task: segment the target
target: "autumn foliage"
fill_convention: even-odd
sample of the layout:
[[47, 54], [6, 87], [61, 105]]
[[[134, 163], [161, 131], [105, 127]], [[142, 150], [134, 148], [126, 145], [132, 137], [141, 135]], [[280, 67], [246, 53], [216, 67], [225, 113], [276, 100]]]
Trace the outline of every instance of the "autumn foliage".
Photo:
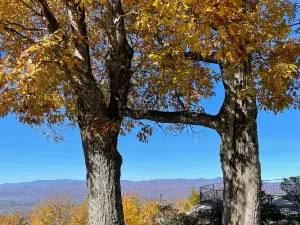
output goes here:
[[180, 213], [183, 213], [188, 211], [194, 206], [200, 203], [200, 195], [196, 188], [192, 188], [190, 192], [190, 196], [187, 198], [182, 199], [177, 201], [176, 204], [176, 206]]
[[86, 201], [82, 204], [77, 206], [74, 206], [72, 209], [72, 216], [69, 225], [77, 225], [84, 224], [82, 225], [88, 224], [88, 205]]
[[155, 220], [155, 219], [159, 212], [159, 206], [157, 202], [150, 201], [146, 202], [143, 203], [143, 199], [141, 198], [137, 195], [133, 195], [127, 194], [123, 199], [123, 207], [125, 220], [125, 224], [132, 225], [152, 225]]
[[[0, 216], [0, 224], [3, 225], [84, 225], [88, 224], [88, 205], [86, 201], [79, 205], [74, 204], [69, 198], [65, 197], [54, 197], [56, 198], [46, 199], [42, 200], [39, 205], [33, 207], [32, 211], [25, 216], [17, 215], [12, 215]], [[128, 194], [123, 197], [123, 202], [125, 221], [126, 225], [155, 225], [155, 221], [159, 213], [159, 205], [157, 201], [147, 200], [142, 198], [137, 195]]]
[[74, 207], [74, 206], [70, 200], [70, 199], [63, 197], [59, 198], [47, 199], [41, 201], [40, 205], [34, 207], [31, 213], [29, 213], [29, 218], [31, 225], [53, 225], [51, 224], [62, 225], [69, 224], [73, 215], [72, 216], [72, 211]]
[[0, 224], [3, 225], [27, 225], [27, 223], [26, 223], [24, 218], [22, 216], [16, 215], [8, 215], [4, 216], [0, 216]]
[[[278, 113], [291, 108], [299, 109], [300, 68], [299, 57], [300, 48], [299, 23], [297, 16], [297, 0], [147, 0], [70, 0], [66, 1], [52, 0], [0, 0], [0, 9], [0, 67], [0, 118], [13, 113], [24, 124], [50, 127], [56, 138], [56, 128], [67, 124], [79, 125], [87, 166], [99, 161], [95, 154], [86, 154], [94, 151], [104, 161], [109, 159], [116, 168], [109, 167], [96, 170], [90, 169], [101, 167], [104, 163], [87, 168], [88, 186], [90, 195], [89, 204], [97, 212], [89, 216], [90, 224], [105, 223], [112, 223], [117, 218], [116, 224], [124, 224], [120, 192], [120, 171], [122, 159], [117, 150], [117, 139], [119, 134], [125, 134], [137, 125], [142, 125], [142, 132], [137, 135], [140, 140], [146, 142], [147, 136], [152, 134], [153, 127], [134, 120], [146, 119], [162, 123], [176, 123], [168, 127], [175, 131], [186, 128], [183, 124], [204, 126], [215, 130], [220, 134], [222, 142], [221, 157], [225, 187], [224, 201], [232, 204], [225, 204], [224, 222], [228, 217], [230, 225], [255, 220], [259, 223], [259, 210], [260, 166], [258, 154], [257, 109], [268, 110]], [[66, 202], [58, 202], [60, 208], [48, 203], [32, 212], [29, 218], [36, 220], [42, 215], [48, 215], [40, 224], [47, 224], [56, 213], [61, 213], [61, 218], [55, 218], [66, 222], [72, 219], [72, 210]], [[215, 84], [222, 81], [225, 91], [225, 99], [217, 116], [207, 114], [200, 102], [215, 95]], [[139, 211], [144, 207], [136, 203], [128, 215], [139, 215], [140, 220], [132, 219], [136, 224], [149, 222], [148, 217]], [[220, 73], [212, 69], [211, 63], [219, 65]], [[258, 216], [250, 216], [249, 212], [255, 211]], [[112, 211], [104, 213], [103, 206]], [[112, 174], [110, 178], [103, 173]], [[109, 183], [112, 179], [118, 183]], [[131, 201], [137, 201], [133, 195]], [[115, 193], [108, 192], [117, 189]], [[248, 209], [244, 210], [246, 202]]]
[[[42, 200], [38, 205], [34, 206], [31, 212], [24, 216], [16, 214], [0, 216], [0, 224], [3, 225], [84, 225], [88, 224], [88, 205], [86, 201], [81, 204], [74, 204], [70, 198], [66, 197], [56, 197]], [[167, 215], [164, 214], [172, 215], [186, 212], [193, 206], [199, 203], [200, 197], [196, 189], [192, 189], [189, 197], [177, 201], [176, 204], [167, 205], [167, 207], [154, 200], [143, 198], [135, 194], [125, 194], [123, 197], [123, 206], [125, 221], [125, 225], [160, 225], [159, 218]]]
[[[248, 91], [256, 95], [261, 109], [279, 112], [291, 107], [297, 108], [299, 100], [297, 92], [299, 85], [298, 63], [299, 43], [298, 37], [292, 35], [294, 31], [291, 26], [296, 13], [293, 1], [285, 0], [263, 0], [253, 8], [242, 10], [243, 0], [205, 1], [188, 0], [182, 1], [147, 1], [127, 0], [122, 2], [126, 11], [127, 29], [136, 52], [133, 62], [134, 72], [129, 104], [138, 109], [154, 109], [167, 110], [171, 108], [181, 110], [183, 105], [178, 103], [179, 96], [186, 110], [202, 111], [198, 101], [215, 95], [214, 84], [222, 78], [206, 64], [201, 65], [191, 59], [193, 55], [184, 54], [188, 48], [192, 52], [201, 53], [204, 62], [223, 62], [236, 66], [251, 54], [253, 78]], [[64, 4], [59, 1], [47, 1], [62, 28], [49, 35], [44, 19], [34, 10], [36, 6], [31, 6], [31, 1], [14, 1], [2, 0], [0, 4], [0, 29], [1, 37], [0, 50], [7, 53], [1, 55], [0, 75], [1, 101], [0, 115], [4, 116], [11, 112], [17, 114], [20, 121], [31, 125], [52, 124], [64, 124], [65, 120], [75, 122], [77, 110], [75, 97], [68, 76], [62, 68], [67, 68], [73, 73], [79, 62], [72, 54], [72, 42], [80, 42], [83, 38], [73, 33], [66, 37], [69, 23]], [[98, 84], [104, 91], [105, 100], [109, 99], [108, 80], [104, 57], [107, 49], [105, 27], [98, 18], [103, 16], [98, 4], [93, 0], [82, 1], [90, 21], [87, 27], [88, 31], [94, 77]], [[125, 121], [122, 133], [131, 129], [136, 123]], [[151, 134], [152, 130], [146, 127], [143, 131], [144, 134]], [[72, 78], [76, 80], [77, 74], [71, 74]], [[144, 140], [144, 136], [140, 134], [139, 139]], [[58, 55], [53, 49], [60, 51]], [[107, 1], [101, 1], [104, 5]]]

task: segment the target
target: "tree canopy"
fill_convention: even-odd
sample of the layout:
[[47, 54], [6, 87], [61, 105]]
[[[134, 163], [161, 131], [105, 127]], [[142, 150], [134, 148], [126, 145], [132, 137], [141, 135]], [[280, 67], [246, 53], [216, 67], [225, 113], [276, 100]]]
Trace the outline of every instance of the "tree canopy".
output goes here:
[[147, 85], [138, 86], [136, 92], [139, 98], [144, 98], [142, 107], [166, 110], [173, 109], [183, 109], [197, 111], [203, 110], [199, 104], [200, 100], [214, 95], [214, 84], [221, 79], [220, 74], [210, 68], [211, 63], [223, 66], [228, 64], [232, 67], [242, 65], [247, 61], [251, 60], [251, 88], [241, 91], [240, 95], [251, 93], [256, 95], [261, 109], [281, 112], [285, 109], [293, 107], [299, 108], [299, 38], [295, 33], [296, 5], [293, 1], [272, 0], [254, 1], [250, 4], [237, 0], [223, 0], [199, 1], [195, 0], [179, 1], [136, 1], [136, 8], [137, 13], [134, 26], [140, 36], [140, 42], [143, 47], [143, 55], [148, 55], [147, 61], [138, 78], [146, 81]]
[[[210, 63], [238, 65], [242, 63], [251, 54], [252, 87], [242, 91], [240, 95], [250, 92], [256, 95], [261, 109], [279, 112], [291, 107], [299, 108], [298, 90], [299, 86], [299, 41], [294, 28], [296, 20], [296, 7], [293, 1], [285, 0], [272, 0], [254, 1], [244, 6], [241, 0], [230, 0], [142, 1], [128, 0], [123, 2], [125, 10], [124, 15], [128, 37], [134, 48], [135, 55], [133, 84], [130, 102], [135, 109], [180, 110], [189, 110], [199, 112], [204, 110], [199, 103], [203, 99], [214, 95], [214, 86], [221, 78], [219, 73], [211, 69]], [[52, 124], [63, 124], [66, 118], [72, 122], [76, 121], [76, 108], [74, 90], [70, 84], [79, 82], [75, 67], [80, 64], [79, 60], [73, 57], [73, 45], [83, 41], [81, 37], [71, 30], [68, 12], [64, 1], [37, 1], [27, 0], [11, 1], [5, 0], [0, 3], [2, 9], [0, 13], [1, 50], [0, 85], [1, 89], [0, 110], [2, 116], [12, 113], [17, 114], [21, 122], [39, 125], [45, 123]], [[105, 32], [108, 28], [103, 22], [103, 5], [106, 1], [78, 1], [80, 7], [84, 7], [87, 24], [87, 31], [93, 75], [103, 93], [104, 102], [109, 102], [109, 81], [105, 64], [108, 46], [108, 40], [113, 38]], [[52, 15], [57, 19], [49, 25], [41, 10], [51, 9]], [[59, 30], [54, 29], [59, 23]], [[128, 123], [130, 128], [133, 123]]]

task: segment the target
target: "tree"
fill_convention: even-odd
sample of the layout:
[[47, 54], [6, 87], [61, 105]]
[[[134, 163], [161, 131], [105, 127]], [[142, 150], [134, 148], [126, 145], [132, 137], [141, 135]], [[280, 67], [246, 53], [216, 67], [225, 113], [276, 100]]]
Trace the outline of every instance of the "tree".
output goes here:
[[124, 114], [132, 76], [131, 63], [133, 55], [132, 47], [128, 44], [125, 27], [121, 0], [66, 0], [62, 1], [52, 0], [21, 0], [17, 1], [1, 0], [0, 5], [0, 49], [1, 53], [0, 78], [0, 116], [4, 117], [10, 113], [17, 115], [20, 122], [39, 126], [48, 125], [52, 130], [67, 123], [79, 126], [85, 158], [87, 177], [89, 213], [89, 225], [109, 224], [114, 225], [124, 225], [124, 220], [121, 197], [120, 182], [122, 158], [117, 149], [117, 142]]
[[281, 189], [285, 191], [286, 192], [286, 196], [285, 196], [288, 200], [292, 202], [298, 207], [300, 206], [300, 177], [298, 176], [296, 177], [291, 177], [287, 179], [284, 179], [281, 183]]
[[159, 213], [159, 206], [158, 202], [146, 200], [146, 199], [143, 200], [142, 198], [136, 195], [126, 194], [123, 198], [124, 213], [125, 219], [125, 224], [128, 225], [154, 225]]
[[30, 224], [33, 225], [52, 225], [54, 224], [59, 225], [63, 225], [70, 224], [71, 219], [72, 215], [72, 210], [74, 206], [70, 200], [69, 198], [63, 197], [57, 197], [55, 198], [42, 200], [40, 204], [34, 207], [32, 211], [29, 214]]
[[[141, 55], [148, 55], [140, 69], [140, 76], [136, 78], [134, 83], [146, 82], [146, 85], [137, 85], [133, 87], [132, 99], [144, 98], [142, 102], [133, 101], [128, 110], [127, 115], [134, 119], [144, 119], [162, 123], [176, 123], [178, 129], [182, 129], [184, 124], [204, 126], [216, 130], [221, 138], [220, 155], [224, 181], [223, 224], [241, 225], [260, 224], [260, 207], [261, 169], [259, 159], [257, 125], [257, 114], [259, 109], [278, 113], [290, 108], [299, 108], [299, 55], [300, 45], [295, 26], [300, 24], [295, 22], [297, 7], [293, 1], [285, 0], [222, 0], [200, 1], [195, 0], [177, 1], [156, 1], [135, 1], [138, 14], [132, 18], [141, 41], [135, 45], [143, 46]], [[222, 82], [225, 92], [224, 101], [217, 115], [207, 114], [200, 104], [201, 100], [215, 95], [213, 87], [218, 82]], [[219, 73], [211, 68], [212, 63], [216, 65], [221, 69]], [[169, 128], [174, 129], [174, 125]]]
[[[221, 159], [225, 186], [223, 224], [260, 224], [260, 169], [256, 118], [258, 108], [280, 112], [289, 107], [298, 107], [299, 67], [297, 59], [299, 51], [298, 39], [292, 36], [291, 24], [295, 16], [295, 6], [290, 0], [183, 0], [162, 1], [112, 0], [19, 0], [15, 1], [3, 0], [0, 4], [0, 47], [2, 54], [0, 69], [0, 115], [4, 117], [10, 113], [16, 114], [21, 122], [33, 125], [48, 125], [53, 130], [69, 121], [71, 125], [77, 124], [80, 130], [84, 152], [87, 172], [89, 215], [89, 224], [124, 224], [120, 187], [120, 172], [122, 158], [117, 150], [118, 135], [130, 130], [136, 123], [125, 116], [137, 119], [146, 119], [163, 123], [177, 123], [171, 129], [181, 129], [183, 124], [206, 126], [217, 131], [221, 138]], [[214, 83], [220, 81], [224, 84], [225, 98], [219, 113], [215, 115], [207, 114], [198, 102], [214, 95]], [[143, 125], [139, 138], [143, 141], [152, 133], [152, 126]], [[207, 63], [219, 64], [221, 72], [216, 74]]]

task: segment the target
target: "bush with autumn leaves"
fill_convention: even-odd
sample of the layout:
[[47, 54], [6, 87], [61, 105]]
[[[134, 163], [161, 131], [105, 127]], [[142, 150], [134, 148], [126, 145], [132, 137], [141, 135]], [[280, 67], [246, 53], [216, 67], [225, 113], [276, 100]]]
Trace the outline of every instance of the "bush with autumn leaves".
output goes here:
[[[87, 225], [87, 214], [88, 210], [87, 201], [79, 205], [74, 204], [68, 197], [55, 197], [55, 198], [42, 200], [39, 205], [33, 207], [32, 211], [25, 216], [16, 214], [10, 215], [0, 215], [0, 224], [3, 225]], [[161, 218], [167, 215], [168, 216], [187, 211], [200, 200], [195, 189], [192, 189], [189, 198], [179, 200], [174, 206], [170, 205], [160, 205], [158, 201], [141, 198], [141, 197], [137, 195], [127, 194], [123, 196], [123, 203], [125, 222], [126, 225], [161, 225]]]

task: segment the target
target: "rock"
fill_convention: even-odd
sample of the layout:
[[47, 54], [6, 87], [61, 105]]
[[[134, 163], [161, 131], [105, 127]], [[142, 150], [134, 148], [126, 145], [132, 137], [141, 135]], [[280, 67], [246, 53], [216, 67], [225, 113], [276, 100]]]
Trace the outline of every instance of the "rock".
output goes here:
[[212, 202], [204, 202], [206, 203], [201, 203], [197, 205], [196, 205], [190, 209], [190, 211], [185, 213], [185, 215], [194, 220], [196, 220], [199, 222], [194, 224], [207, 224], [204, 222], [207, 222], [207, 217], [208, 219], [211, 215], [213, 210], [214, 210], [216, 203]]
[[220, 205], [221, 203], [217, 201], [206, 201], [192, 207], [190, 211], [186, 213], [185, 214], [193, 221], [192, 225], [204, 225], [217, 224], [221, 224], [221, 211]]
[[211, 202], [207, 202], [205, 203], [201, 203], [191, 208], [190, 212], [193, 213], [208, 213], [212, 211], [215, 206], [215, 203]]

